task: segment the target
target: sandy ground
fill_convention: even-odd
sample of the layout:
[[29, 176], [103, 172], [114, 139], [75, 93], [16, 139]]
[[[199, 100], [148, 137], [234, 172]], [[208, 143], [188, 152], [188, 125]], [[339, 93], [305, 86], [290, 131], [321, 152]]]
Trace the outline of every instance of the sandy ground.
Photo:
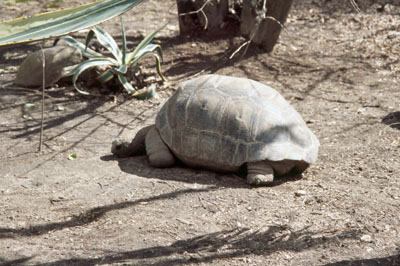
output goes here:
[[[11, 85], [19, 65], [28, 53], [40, 49], [37, 43], [0, 48], [0, 265], [305, 265], [400, 265], [400, 133], [396, 123], [400, 123], [400, 6], [394, 1], [382, 9], [380, 4], [360, 1], [361, 13], [356, 13], [347, 1], [296, 1], [279, 42], [272, 54], [264, 54], [252, 46], [243, 58], [227, 59], [245, 39], [232, 35], [232, 28], [219, 36], [179, 36], [174, 1], [153, 1], [149, 0], [124, 15], [130, 47], [166, 20], [170, 26], [159, 35], [165, 58], [163, 69], [170, 81], [159, 88], [160, 99], [141, 101], [124, 96], [85, 97], [77, 94], [71, 86], [60, 86], [50, 89], [46, 101], [43, 151], [38, 153], [40, 117], [40, 94]], [[177, 83], [203, 73], [215, 73], [255, 79], [277, 89], [300, 113], [321, 142], [318, 161], [309, 168], [299, 180], [282, 179], [273, 186], [252, 188], [240, 177], [180, 166], [167, 169], [154, 169], [149, 166], [145, 156], [119, 159], [110, 154], [112, 140], [120, 136], [132, 136], [145, 125], [152, 123], [159, 104], [172, 93]], [[0, 5], [0, 14], [3, 19], [44, 11], [45, 1], [31, 1], [11, 6]], [[119, 18], [103, 24], [106, 31], [120, 35]], [[64, 7], [85, 1], [65, 1], [59, 4]], [[67, 159], [73, 152], [78, 156], [75, 160]], [[27, 108], [26, 103], [36, 104]]]

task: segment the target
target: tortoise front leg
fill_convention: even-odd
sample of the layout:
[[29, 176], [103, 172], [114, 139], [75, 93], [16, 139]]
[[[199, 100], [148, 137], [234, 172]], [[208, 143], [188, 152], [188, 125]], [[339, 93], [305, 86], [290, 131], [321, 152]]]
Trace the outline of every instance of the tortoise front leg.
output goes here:
[[251, 185], [267, 185], [273, 183], [274, 177], [274, 171], [272, 167], [266, 162], [264, 161], [260, 161], [262, 162], [251, 162], [247, 163], [247, 183]]
[[149, 162], [151, 166], [160, 168], [167, 167], [171, 166], [175, 164], [175, 158], [167, 146], [162, 140], [160, 135], [156, 127], [152, 127], [147, 134], [145, 140], [146, 152], [148, 156]]
[[150, 125], [139, 130], [133, 140], [130, 143], [128, 140], [119, 138], [113, 141], [111, 150], [113, 154], [119, 157], [128, 157], [138, 155], [145, 154], [146, 150], [145, 149], [145, 138], [150, 129], [156, 126], [154, 125]]

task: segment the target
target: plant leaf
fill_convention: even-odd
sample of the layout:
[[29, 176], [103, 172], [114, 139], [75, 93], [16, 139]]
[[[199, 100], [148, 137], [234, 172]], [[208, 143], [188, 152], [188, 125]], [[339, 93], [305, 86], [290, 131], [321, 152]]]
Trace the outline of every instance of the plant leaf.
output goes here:
[[75, 153], [70, 154], [67, 158], [69, 159], [67, 160], [73, 160], [77, 159], [77, 154]]
[[77, 65], [68, 66], [63, 68], [62, 73], [62, 77], [66, 77], [74, 75], [74, 74], [76, 71], [76, 69], [81, 65], [79, 64], [75, 64]]
[[80, 93], [86, 95], [87, 95], [91, 94], [87, 92], [79, 89], [76, 85], [76, 82], [80, 74], [81, 74], [86, 70], [92, 67], [106, 65], [115, 65], [118, 63], [113, 60], [114, 59], [104, 57], [102, 58], [93, 58], [83, 62], [76, 68], [75, 73], [72, 80], [74, 88]]
[[129, 69], [127, 65], [122, 65], [117, 68], [114, 68], [113, 70], [118, 73], [125, 75], [127, 74], [128, 70]]
[[91, 30], [95, 33], [97, 39], [100, 43], [102, 45], [109, 51], [114, 55], [119, 64], [122, 64], [122, 54], [117, 44], [111, 35], [97, 26]]
[[31, 103], [26, 103], [25, 105], [24, 103], [24, 108], [30, 108], [35, 106], [35, 104]]
[[142, 49], [141, 52], [135, 59], [131, 64], [131, 66], [135, 66], [140, 60], [146, 56], [154, 56], [156, 60], [157, 67], [157, 71], [161, 78], [165, 81], [169, 80], [162, 74], [161, 64], [162, 60], [162, 57], [157, 53], [152, 50], [154, 49], [158, 49], [155, 47], [151, 47], [148, 49]]
[[33, 41], [62, 35], [88, 28], [110, 19], [127, 11], [143, 1], [144, 0], [105, 0], [72, 8], [39, 14], [35, 16], [20, 18], [0, 23], [0, 46], [17, 43]]
[[122, 65], [125, 65], [126, 63], [126, 55], [127, 51], [126, 38], [125, 28], [122, 20], [122, 17], [120, 17], [121, 28], [122, 36]]
[[118, 73], [117, 72], [117, 76], [120, 82], [123, 86], [128, 92], [129, 93], [133, 95], [137, 92], [136, 91], [131, 84], [130, 84], [125, 75]]
[[138, 45], [132, 53], [131, 53], [126, 62], [128, 65], [133, 60], [139, 52], [141, 50], [149, 44], [158, 32], [159, 32], [166, 27], [167, 23], [165, 24], [145, 37]]
[[93, 30], [90, 30], [87, 34], [85, 42], [85, 50], [87, 49], [91, 49], [89, 47], [89, 45], [95, 34]]
[[111, 80], [115, 75], [113, 70], [112, 69], [108, 69], [106, 70], [101, 74], [97, 77], [97, 81], [98, 80], [102, 83], [104, 84]]
[[147, 46], [142, 49], [137, 53], [135, 58], [134, 59], [132, 63], [137, 62], [138, 62], [143, 55], [144, 54], [151, 52], [157, 52], [161, 60], [162, 63], [163, 61], [163, 57], [161, 47], [159, 44], [148, 44]]
[[89, 48], [86, 48], [85, 45], [78, 41], [72, 37], [67, 35], [68, 36], [62, 36], [60, 39], [64, 40], [67, 44], [80, 50], [83, 56], [88, 57], [86, 58], [99, 57], [103, 57], [103, 55]]

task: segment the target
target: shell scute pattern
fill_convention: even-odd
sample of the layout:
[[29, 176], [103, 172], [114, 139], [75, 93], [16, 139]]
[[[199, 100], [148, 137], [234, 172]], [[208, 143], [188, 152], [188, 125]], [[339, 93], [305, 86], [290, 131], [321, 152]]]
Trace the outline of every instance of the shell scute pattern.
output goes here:
[[187, 102], [185, 127], [195, 128], [193, 129], [208, 131], [219, 132], [218, 129], [224, 108], [223, 103], [225, 99], [222, 95], [210, 95], [207, 90], [203, 90], [195, 91], [193, 88], [191, 98]]

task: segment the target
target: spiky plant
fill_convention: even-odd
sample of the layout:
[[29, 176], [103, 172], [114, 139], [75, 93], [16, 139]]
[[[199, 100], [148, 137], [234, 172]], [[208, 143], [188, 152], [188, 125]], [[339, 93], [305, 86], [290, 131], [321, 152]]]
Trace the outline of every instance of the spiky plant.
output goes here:
[[[99, 27], [95, 27], [88, 32], [85, 45], [79, 42], [71, 36], [65, 36], [61, 37], [66, 43], [80, 50], [84, 56], [89, 59], [77, 65], [64, 68], [64, 76], [73, 75], [72, 81], [75, 88], [79, 93], [87, 95], [90, 93], [77, 87], [77, 80], [82, 73], [90, 68], [106, 66], [106, 69], [99, 75], [98, 80], [104, 84], [116, 77], [129, 94], [138, 97], [150, 93], [154, 94], [156, 92], [139, 92], [138, 88], [134, 88], [128, 79], [128, 73], [133, 70], [137, 69], [139, 63], [144, 57], [151, 56], [156, 59], [157, 72], [164, 81], [167, 81], [161, 70], [161, 63], [163, 59], [160, 44], [151, 43], [157, 33], [161, 31], [166, 25], [161, 26], [143, 39], [132, 52], [127, 52], [126, 37], [124, 26], [121, 19], [122, 37], [122, 51], [118, 46], [112, 36]], [[112, 57], [104, 55], [93, 50], [88, 47], [93, 37], [112, 54]]]

